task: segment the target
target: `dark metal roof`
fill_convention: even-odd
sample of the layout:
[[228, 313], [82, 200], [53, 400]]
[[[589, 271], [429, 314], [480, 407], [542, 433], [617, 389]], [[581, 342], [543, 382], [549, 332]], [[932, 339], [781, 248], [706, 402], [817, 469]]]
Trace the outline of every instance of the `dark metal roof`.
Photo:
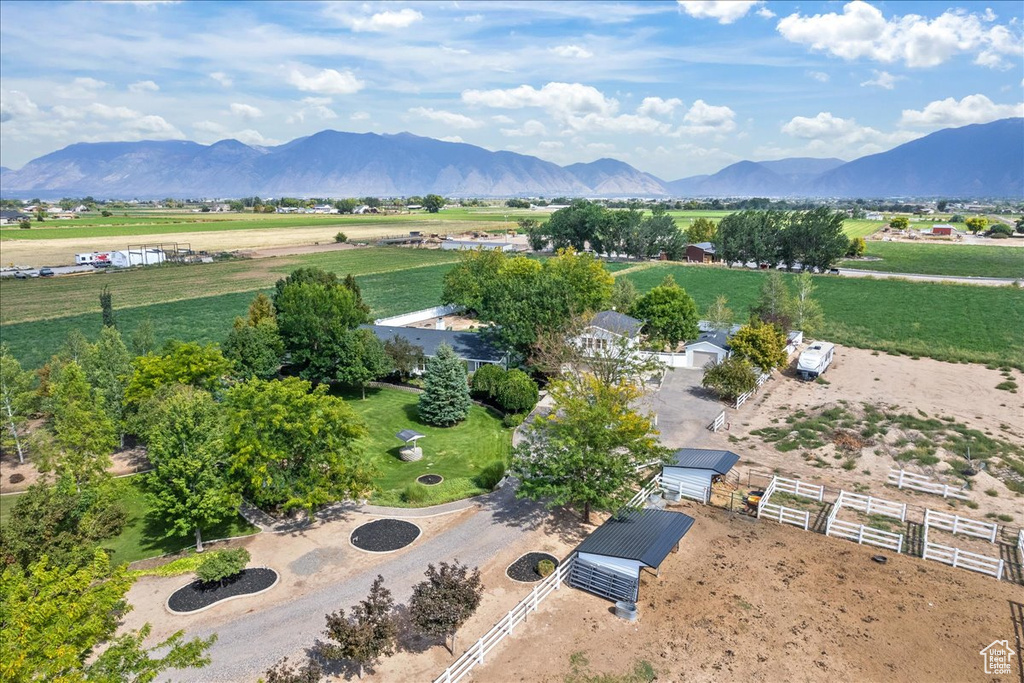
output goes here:
[[416, 439], [423, 438], [425, 435], [410, 429], [406, 429], [401, 431], [395, 436], [399, 439], [407, 443], [415, 441]]
[[700, 342], [707, 342], [728, 351], [730, 347], [728, 343], [729, 337], [725, 331], [718, 330], [700, 332], [696, 340], [690, 340], [689, 343]]
[[442, 343], [448, 344], [461, 359], [491, 362], [500, 362], [507, 354], [490, 343], [479, 333], [444, 330], [375, 325], [365, 325], [364, 327], [371, 330], [384, 343], [397, 335], [422, 348], [425, 356], [433, 357]]
[[701, 469], [712, 470], [720, 474], [726, 474], [741, 458], [732, 451], [684, 448], [676, 452], [667, 466], [672, 466], [693, 469]]
[[629, 337], [634, 337], [639, 333], [643, 325], [642, 321], [627, 315], [611, 310], [607, 310], [596, 313], [591, 321], [590, 325], [613, 333]]
[[702, 242], [700, 243], [696, 243], [689, 245], [700, 249], [705, 252], [713, 254], [716, 252], [715, 245], [709, 242]]
[[652, 509], [628, 511], [610, 518], [581, 543], [576, 551], [638, 561], [649, 567], [657, 568], [669, 553], [690, 529], [694, 522], [693, 518], [680, 512]]

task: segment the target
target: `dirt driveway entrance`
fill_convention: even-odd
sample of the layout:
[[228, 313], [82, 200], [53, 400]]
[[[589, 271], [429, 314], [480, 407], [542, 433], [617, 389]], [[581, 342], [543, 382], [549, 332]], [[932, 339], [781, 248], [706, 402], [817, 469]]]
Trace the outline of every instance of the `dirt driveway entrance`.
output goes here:
[[680, 369], [668, 370], [659, 390], [652, 398], [652, 409], [657, 415], [662, 444], [671, 448], [702, 445], [711, 433], [706, 428], [725, 407], [711, 392], [701, 387], [702, 369]]

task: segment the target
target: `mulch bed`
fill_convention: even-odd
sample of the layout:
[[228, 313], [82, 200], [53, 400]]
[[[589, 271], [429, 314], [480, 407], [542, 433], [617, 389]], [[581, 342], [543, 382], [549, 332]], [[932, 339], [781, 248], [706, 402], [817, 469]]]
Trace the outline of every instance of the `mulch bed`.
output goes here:
[[418, 477], [416, 481], [424, 485], [431, 486], [439, 484], [443, 481], [443, 477], [441, 475], [433, 474], [426, 474]]
[[533, 582], [540, 581], [543, 577], [537, 571], [537, 566], [538, 562], [545, 559], [551, 561], [557, 569], [559, 563], [558, 559], [548, 553], [540, 552], [529, 552], [518, 559], [507, 568], [506, 573], [508, 577], [514, 580], [522, 582]]
[[381, 519], [360, 526], [353, 530], [350, 539], [352, 544], [359, 549], [371, 552], [389, 552], [397, 550], [409, 545], [417, 539], [421, 532], [418, 526], [407, 521], [395, 519]]
[[218, 582], [206, 584], [198, 579], [174, 592], [169, 599], [167, 605], [172, 612], [189, 613], [209, 606], [229, 598], [256, 593], [272, 586], [278, 578], [277, 572], [268, 568], [247, 568], [235, 578], [227, 581], [222, 585]]

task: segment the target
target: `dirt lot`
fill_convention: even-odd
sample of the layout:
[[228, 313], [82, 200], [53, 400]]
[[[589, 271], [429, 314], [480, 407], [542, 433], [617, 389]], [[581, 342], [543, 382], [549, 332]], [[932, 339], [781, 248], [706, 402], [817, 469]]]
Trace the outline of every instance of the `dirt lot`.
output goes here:
[[498, 647], [472, 679], [484, 682], [563, 681], [573, 668], [569, 658], [581, 652], [590, 665], [576, 664], [581, 671], [619, 676], [632, 670], [638, 659], [651, 663], [659, 681], [765, 680], [918, 681], [967, 681], [996, 680], [984, 674], [979, 651], [995, 639], [1008, 639], [1015, 649], [1011, 604], [1024, 602], [1024, 588], [977, 574], [905, 556], [889, 556], [888, 565], [872, 562], [873, 550], [852, 543], [698, 506], [686, 506], [685, 511], [698, 519], [677, 554], [669, 555], [661, 569], [661, 578], [646, 575], [640, 587], [639, 621], [633, 625], [610, 614], [611, 603], [574, 589], [557, 592], [521, 632]]
[[[35, 464], [28, 460], [24, 463], [19, 463], [16, 453], [12, 452], [0, 455], [0, 494], [4, 494], [25, 491], [33, 484], [44, 478], [52, 481], [55, 477], [51, 474], [40, 473]], [[149, 469], [149, 463], [143, 449], [139, 448], [118, 452], [111, 456], [113, 464], [108, 470], [114, 476], [128, 475]], [[11, 477], [18, 474], [22, 475], [23, 479], [16, 483], [11, 483]]]

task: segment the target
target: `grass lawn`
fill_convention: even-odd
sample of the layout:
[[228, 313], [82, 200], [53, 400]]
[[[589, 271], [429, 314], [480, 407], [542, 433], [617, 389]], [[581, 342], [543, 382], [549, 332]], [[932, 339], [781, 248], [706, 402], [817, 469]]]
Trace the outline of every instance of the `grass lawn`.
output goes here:
[[1015, 278], [1024, 278], [1024, 249], [1005, 246], [950, 244], [935, 243], [927, 244], [868, 241], [865, 256], [882, 259], [877, 261], [843, 260], [841, 266], [865, 270], [940, 275]]
[[[421, 475], [429, 473], [444, 476], [442, 484], [426, 488], [429, 497], [422, 505], [437, 504], [486, 492], [473, 480], [483, 468], [498, 460], [506, 461], [511, 449], [511, 430], [503, 427], [500, 417], [474, 404], [467, 420], [451, 428], [434, 427], [419, 421], [417, 409], [418, 394], [393, 389], [370, 389], [364, 402], [358, 395], [346, 396], [349, 405], [363, 417], [371, 433], [365, 444], [367, 454], [382, 473], [377, 481], [382, 491], [374, 497], [373, 502], [385, 505], [409, 505], [403, 499], [402, 492]], [[412, 429], [427, 436], [419, 441], [425, 455], [421, 461], [408, 463], [399, 460], [398, 453], [402, 443], [394, 436], [403, 429]]]
[[[194, 545], [194, 537], [163, 538], [164, 523], [155, 516], [144, 492], [146, 474], [129, 477], [115, 479], [112, 483], [121, 493], [120, 497], [128, 512], [128, 519], [125, 527], [118, 536], [101, 542], [99, 546], [109, 553], [114, 563], [131, 562], [178, 551]], [[204, 539], [212, 540], [250, 534], [257, 530], [237, 515], [232, 519], [203, 531]], [[6, 520], [19, 495], [0, 495], [0, 520]]]

